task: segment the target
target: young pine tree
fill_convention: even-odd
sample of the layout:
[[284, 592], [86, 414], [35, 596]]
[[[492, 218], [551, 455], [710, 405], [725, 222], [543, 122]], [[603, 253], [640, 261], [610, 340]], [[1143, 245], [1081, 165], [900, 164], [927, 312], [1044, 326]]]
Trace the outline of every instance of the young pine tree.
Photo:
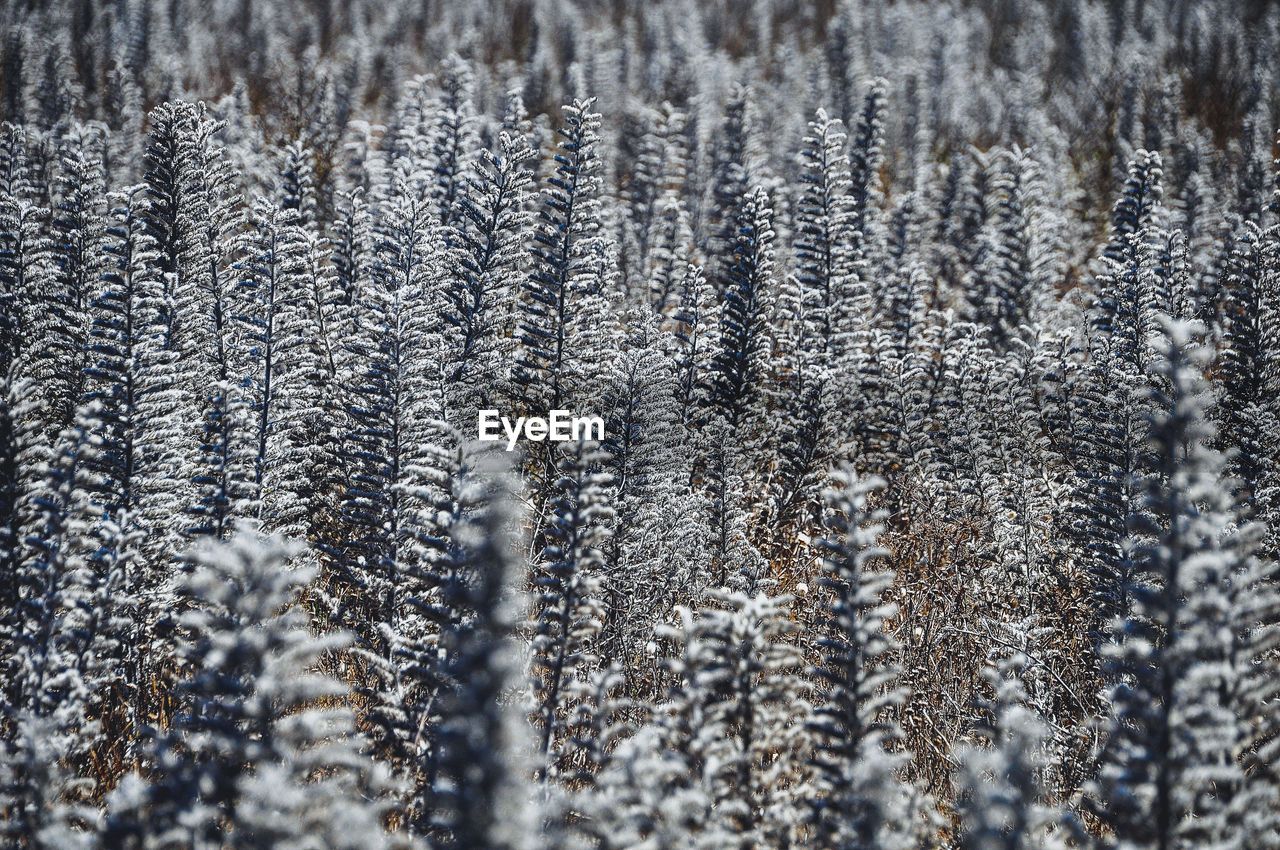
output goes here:
[[806, 688], [799, 676], [801, 656], [792, 638], [796, 627], [788, 617], [787, 599], [725, 591], [710, 591], [712, 606], [701, 609], [695, 617], [686, 609], [681, 610], [681, 629], [665, 628], [662, 634], [682, 647], [673, 669], [682, 680], [672, 696], [674, 728], [669, 746], [687, 762], [701, 797], [710, 803], [703, 834], [696, 837], [700, 846], [764, 847], [785, 846], [796, 840], [800, 818], [791, 779], [806, 754]]
[[840, 471], [833, 476], [836, 487], [826, 494], [828, 536], [821, 545], [825, 555], [823, 584], [830, 597], [819, 643], [823, 662], [814, 670], [822, 683], [809, 724], [814, 772], [807, 798], [813, 846], [836, 848], [854, 844], [884, 848], [911, 848], [923, 824], [921, 802], [911, 788], [896, 778], [903, 756], [887, 751], [901, 733], [885, 713], [903, 699], [904, 691], [896, 686], [895, 641], [883, 626], [897, 611], [882, 599], [893, 577], [875, 566], [887, 553], [876, 544], [884, 514], [871, 508], [868, 501], [883, 484], [875, 479], [860, 481], [849, 471]]
[[1280, 295], [1275, 270], [1276, 256], [1267, 256], [1267, 242], [1254, 224], [1244, 223], [1226, 260], [1222, 347], [1217, 371], [1223, 394], [1213, 414], [1218, 424], [1218, 447], [1228, 451], [1228, 471], [1238, 490], [1234, 495], [1247, 518], [1257, 518], [1275, 529], [1277, 517], [1275, 468], [1280, 447], [1280, 424], [1269, 401], [1276, 389], [1275, 367], [1280, 356], [1280, 327], [1277, 323]]
[[[520, 294], [515, 330], [518, 346], [511, 374], [512, 389], [523, 413], [542, 416], [552, 409], [572, 409], [576, 401], [590, 397], [589, 375], [599, 364], [599, 350], [592, 350], [607, 317], [585, 312], [599, 307], [601, 260], [608, 251], [600, 232], [599, 114], [591, 112], [593, 101], [576, 101], [566, 107], [556, 168], [543, 192], [539, 226], [534, 236], [532, 268]], [[559, 476], [549, 442], [535, 448], [527, 462], [534, 491], [534, 517], [540, 516], [551, 498]]]
[[443, 273], [437, 228], [426, 201], [415, 195], [409, 182], [401, 181], [385, 215], [380, 255], [374, 268], [375, 285], [363, 287], [361, 328], [358, 334], [360, 372], [354, 373], [347, 433], [342, 440], [350, 472], [343, 500], [343, 518], [347, 529], [336, 564], [343, 603], [352, 609], [337, 615], [357, 633], [361, 645], [389, 659], [390, 647], [377, 624], [394, 624], [404, 599], [398, 587], [398, 573], [421, 552], [413, 540], [409, 519], [421, 506], [411, 490], [417, 483], [412, 468], [423, 461], [436, 443], [436, 424], [446, 417], [440, 357], [439, 311]]
[[1222, 482], [1223, 458], [1212, 446], [1213, 430], [1207, 418], [1208, 400], [1202, 374], [1206, 353], [1193, 338], [1194, 326], [1174, 322], [1167, 325], [1168, 341], [1155, 366], [1167, 389], [1153, 397], [1144, 509], [1131, 520], [1135, 529], [1132, 603], [1126, 616], [1114, 620], [1112, 641], [1104, 650], [1104, 664], [1113, 684], [1110, 699], [1111, 709], [1094, 793], [1099, 813], [1120, 841], [1136, 847], [1200, 847], [1230, 840], [1235, 834], [1226, 808], [1243, 777], [1236, 757], [1246, 734], [1229, 696], [1241, 671], [1233, 647], [1241, 630], [1232, 588], [1242, 564], [1239, 539], [1231, 533], [1235, 520]]
[[473, 107], [471, 102], [474, 74], [469, 64], [454, 53], [445, 60], [440, 95], [435, 109], [436, 123], [430, 136], [431, 160], [435, 177], [431, 192], [439, 222], [443, 227], [453, 223], [463, 214], [459, 202], [468, 166], [467, 160], [475, 144]]
[[542, 411], [565, 408], [576, 395], [586, 365], [581, 360], [583, 352], [574, 346], [573, 332], [593, 278], [592, 265], [600, 243], [599, 160], [599, 114], [591, 112], [593, 101], [577, 101], [565, 107], [565, 127], [559, 131], [562, 138], [556, 169], [543, 193], [540, 226], [534, 238], [533, 268], [522, 290], [516, 331], [520, 346], [511, 380], [526, 409], [540, 415]]
[[734, 257], [721, 315], [718, 347], [708, 375], [713, 406], [743, 446], [763, 435], [770, 391], [769, 373], [773, 342], [772, 315], [777, 285], [773, 279], [772, 212], [766, 192], [758, 186], [746, 199], [738, 223], [733, 252]]
[[1156, 335], [1159, 300], [1154, 289], [1155, 273], [1151, 239], [1160, 193], [1160, 156], [1144, 153], [1132, 164], [1124, 192], [1115, 207], [1111, 240], [1103, 252], [1104, 273], [1099, 276], [1097, 301], [1093, 315], [1089, 371], [1079, 400], [1085, 412], [1075, 463], [1077, 484], [1074, 502], [1079, 516], [1073, 533], [1083, 562], [1093, 574], [1103, 628], [1112, 616], [1125, 616], [1130, 603], [1129, 592], [1134, 566], [1125, 545], [1125, 518], [1136, 511], [1141, 499], [1142, 456], [1145, 449], [1145, 416], [1149, 409], [1151, 348]]
[[88, 340], [91, 324], [91, 304], [97, 299], [105, 266], [106, 237], [104, 223], [105, 177], [99, 133], [84, 128], [64, 142], [59, 157], [58, 200], [52, 216], [51, 264], [47, 269], [53, 273], [30, 294], [33, 323], [27, 369], [47, 395], [52, 430], [69, 425], [85, 392], [85, 374], [89, 359]]
[[456, 226], [458, 260], [445, 291], [446, 378], [454, 399], [450, 407], [459, 411], [456, 421], [460, 427], [468, 427], [474, 411], [496, 404], [506, 392], [501, 382], [505, 375], [511, 302], [517, 294], [522, 271], [523, 239], [532, 215], [526, 210], [532, 177], [528, 165], [535, 155], [521, 137], [501, 134], [498, 153], [481, 152], [459, 194], [459, 220]]
[[308, 519], [318, 507], [317, 494], [311, 489], [315, 470], [309, 456], [320, 399], [322, 364], [319, 359], [317, 313], [311, 309], [310, 250], [296, 212], [280, 210], [267, 199], [257, 199], [252, 216], [253, 233], [247, 241], [238, 296], [242, 358], [252, 404], [250, 437], [254, 445], [253, 482], [259, 494], [260, 517], [272, 530], [298, 537], [306, 532]]
[[534, 569], [535, 594], [533, 616], [532, 665], [535, 708], [532, 718], [537, 735], [538, 778], [544, 782], [572, 773], [579, 754], [571, 743], [569, 725], [574, 706], [584, 700], [589, 677], [599, 660], [594, 645], [606, 612], [600, 600], [600, 568], [604, 560], [601, 546], [606, 542], [612, 510], [606, 503], [604, 488], [610, 477], [598, 469], [605, 456], [588, 443], [570, 443], [566, 457], [557, 463], [562, 477], [558, 480], [544, 549]]
[[[505, 850], [526, 846], [526, 831], [532, 823], [526, 808], [530, 790], [523, 781], [528, 730], [522, 718], [512, 714], [505, 695], [515, 682], [517, 650], [511, 639], [519, 611], [519, 596], [512, 591], [513, 567], [511, 495], [490, 479], [489, 483], [467, 482], [465, 488], [485, 487], [485, 493], [468, 492], [460, 501], [484, 503], [481, 509], [452, 528], [452, 538], [462, 562], [453, 579], [443, 585], [443, 606], [467, 614], [446, 626], [439, 641], [444, 659], [440, 676], [448, 684], [442, 694], [430, 772], [435, 778], [430, 828], [442, 836], [433, 846], [482, 850]], [[501, 475], [492, 466], [481, 466], [481, 475]]]

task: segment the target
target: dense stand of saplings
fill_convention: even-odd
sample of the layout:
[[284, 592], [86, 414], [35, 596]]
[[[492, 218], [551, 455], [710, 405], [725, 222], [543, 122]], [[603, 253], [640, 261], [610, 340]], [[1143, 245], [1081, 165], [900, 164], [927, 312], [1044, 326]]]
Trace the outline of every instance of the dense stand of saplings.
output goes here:
[[[0, 845], [28, 850], [680, 848], [1280, 848], [1280, 595], [1280, 189], [1271, 157], [1280, 104], [1280, 10], [1266, 3], [1057, 0], [1026, 2], [602, 0], [281, 0], [63, 0], [0, 5]], [[502, 444], [476, 441], [479, 411], [536, 418], [556, 409], [605, 419], [604, 440]]]

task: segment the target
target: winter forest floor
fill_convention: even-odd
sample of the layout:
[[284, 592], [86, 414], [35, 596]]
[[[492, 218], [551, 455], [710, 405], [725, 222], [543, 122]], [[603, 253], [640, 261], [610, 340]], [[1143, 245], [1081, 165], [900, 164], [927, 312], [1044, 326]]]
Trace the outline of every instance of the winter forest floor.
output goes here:
[[[1266, 2], [1143, 0], [614, 0], [12, 0], [0, 16], [0, 850], [436, 850], [1236, 848], [1280, 848], [1280, 164], [1280, 7]], [[600, 417], [603, 439], [479, 441], [486, 415]]]

